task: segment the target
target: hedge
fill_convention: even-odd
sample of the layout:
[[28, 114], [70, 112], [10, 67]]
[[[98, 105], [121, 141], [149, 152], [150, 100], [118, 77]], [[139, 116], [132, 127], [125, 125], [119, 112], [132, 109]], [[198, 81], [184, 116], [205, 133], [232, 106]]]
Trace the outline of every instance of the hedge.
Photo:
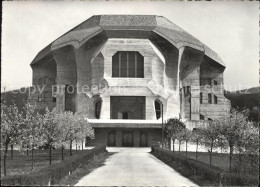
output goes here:
[[76, 155], [72, 158], [52, 165], [41, 170], [40, 171], [29, 174], [23, 175], [17, 175], [9, 176], [2, 178], [1, 179], [1, 185], [12, 186], [29, 186], [27, 185], [34, 186], [43, 186], [59, 184], [62, 178], [63, 178], [74, 171], [75, 169], [79, 167], [83, 164], [87, 164], [91, 158], [93, 158], [95, 155], [100, 153], [106, 151], [106, 146], [98, 146], [94, 148], [85, 153], [80, 154]]
[[152, 153], [167, 164], [173, 167], [183, 167], [186, 169], [181, 171], [182, 174], [188, 177], [193, 175], [196, 176], [201, 176], [205, 179], [210, 180], [213, 184], [218, 185], [235, 186], [244, 185], [248, 186], [253, 185], [258, 185], [258, 181], [259, 181], [258, 177], [249, 175], [241, 175], [234, 173], [225, 172], [225, 171], [219, 168], [199, 161], [173, 152], [169, 150], [162, 149], [157, 146], [152, 146]]

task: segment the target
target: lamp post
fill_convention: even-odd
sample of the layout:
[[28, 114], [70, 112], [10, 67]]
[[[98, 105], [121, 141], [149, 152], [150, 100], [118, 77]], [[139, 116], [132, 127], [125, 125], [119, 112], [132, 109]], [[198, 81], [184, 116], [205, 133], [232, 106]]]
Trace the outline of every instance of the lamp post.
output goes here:
[[161, 111], [162, 115], [162, 148], [164, 148], [164, 130], [163, 117], [163, 104], [161, 104], [162, 110], [161, 108], [162, 113]]

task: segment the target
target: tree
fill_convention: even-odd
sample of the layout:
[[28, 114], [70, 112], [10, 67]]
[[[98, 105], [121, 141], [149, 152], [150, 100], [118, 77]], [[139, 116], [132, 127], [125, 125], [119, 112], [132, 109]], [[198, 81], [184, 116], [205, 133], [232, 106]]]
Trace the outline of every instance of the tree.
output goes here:
[[58, 141], [58, 142], [61, 146], [61, 152], [62, 160], [64, 160], [64, 148], [67, 143], [69, 143], [69, 141], [73, 135], [74, 131], [73, 133], [73, 113], [71, 112], [67, 112], [65, 111], [64, 113], [60, 113], [57, 117], [59, 118], [58, 123], [58, 124], [60, 131], [60, 135]]
[[192, 132], [192, 136], [191, 140], [196, 143], [196, 161], [198, 157], [198, 148], [199, 144], [201, 141], [203, 137], [202, 131], [203, 132], [200, 128], [194, 128]]
[[192, 131], [186, 128], [185, 129], [183, 133], [183, 139], [185, 140], [186, 144], [186, 157], [187, 155], [187, 148], [188, 150], [187, 145], [189, 140], [191, 139], [192, 135]]
[[219, 138], [220, 132], [220, 125], [219, 121], [213, 120], [214, 121], [210, 121], [208, 126], [207, 127], [202, 130], [204, 131], [202, 131], [205, 142], [205, 145], [210, 147], [210, 150], [207, 151], [210, 153], [210, 166], [212, 163], [212, 159], [213, 147], [215, 146], [214, 144], [217, 140]]
[[253, 173], [257, 173], [259, 168], [258, 169], [259, 163], [259, 129], [254, 126], [253, 122], [249, 122], [242, 130], [238, 139], [235, 146], [236, 148], [235, 150], [238, 156], [234, 157], [234, 161], [233, 164], [236, 170], [237, 171], [241, 173], [249, 173], [249, 174]]
[[23, 116], [21, 112], [20, 112], [15, 104], [7, 106], [4, 102], [2, 103], [1, 104], [1, 144], [5, 145], [4, 146], [4, 176], [6, 176], [6, 167], [7, 169], [6, 163], [8, 148], [9, 145], [12, 140], [18, 140], [22, 134], [24, 129], [24, 125]]
[[173, 153], [174, 151], [174, 145], [176, 138], [177, 140], [177, 136], [184, 128], [185, 130], [185, 124], [178, 119], [176, 118], [171, 118], [169, 119], [168, 119], [164, 126], [165, 132], [167, 137], [173, 140]]
[[43, 138], [49, 146], [49, 160], [50, 166], [52, 163], [52, 148], [55, 142], [58, 142], [61, 132], [59, 127], [59, 114], [55, 108], [51, 111], [50, 112], [48, 108], [46, 108], [46, 112], [43, 117], [43, 122], [42, 126], [43, 132]]
[[185, 129], [181, 129], [183, 130], [179, 131], [176, 137], [176, 138], [179, 142], [179, 152], [180, 154], [180, 149], [182, 141], [186, 140], [185, 139]]
[[93, 138], [94, 136], [94, 132], [87, 120], [84, 120], [84, 118], [76, 113], [74, 114], [71, 112], [63, 112], [65, 113], [60, 113], [57, 118], [58, 118], [58, 124], [60, 131], [59, 144], [61, 144], [62, 150], [62, 159], [64, 159], [63, 152], [65, 144], [69, 143], [70, 147], [70, 156], [72, 156], [72, 145], [73, 141], [74, 141], [78, 142], [83, 141], [88, 137]]
[[94, 131], [90, 125], [87, 120], [86, 120], [80, 115], [76, 113], [74, 115], [74, 126], [73, 128], [74, 132], [72, 136], [71, 137], [71, 142], [74, 141], [76, 141], [76, 145], [77, 147], [77, 142], [79, 142], [86, 139], [86, 137], [94, 138]]
[[232, 166], [232, 159], [233, 155], [234, 147], [239, 140], [239, 139], [243, 137], [244, 129], [245, 131], [246, 127], [249, 123], [247, 120], [247, 117], [244, 111], [242, 111], [240, 112], [235, 109], [232, 108], [230, 111], [229, 117], [225, 118], [222, 118], [220, 121], [220, 131], [221, 135], [225, 138], [228, 144], [229, 148], [229, 169], [231, 172]]
[[42, 115], [38, 114], [36, 111], [36, 105], [31, 104], [28, 100], [24, 108], [25, 114], [24, 118], [24, 122], [26, 127], [26, 129], [23, 134], [24, 141], [31, 147], [32, 153], [31, 162], [32, 160], [32, 171], [34, 168], [34, 147], [37, 147], [43, 144], [42, 134], [43, 132], [43, 119]]

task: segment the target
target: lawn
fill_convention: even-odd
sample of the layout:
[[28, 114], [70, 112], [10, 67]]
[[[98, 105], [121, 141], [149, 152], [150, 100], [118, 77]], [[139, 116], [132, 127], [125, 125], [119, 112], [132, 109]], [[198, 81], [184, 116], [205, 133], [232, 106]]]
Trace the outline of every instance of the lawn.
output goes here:
[[[227, 153], [213, 153], [212, 156], [212, 165], [220, 168], [226, 171], [229, 171], [229, 154]], [[246, 173], [252, 175], [258, 175], [258, 157], [257, 155], [250, 159], [253, 159], [253, 162], [251, 162], [246, 158], [242, 159], [247, 162], [244, 162], [239, 165], [242, 165], [243, 163], [244, 169], [243, 173]], [[210, 158], [209, 153], [205, 152], [198, 152], [198, 159], [196, 160], [203, 162], [207, 164], [210, 164]], [[237, 154], [233, 154], [232, 168], [232, 172], [237, 172], [236, 168], [235, 167], [235, 159], [237, 158]], [[196, 153], [194, 152], [187, 152], [187, 156], [193, 159], [196, 159]], [[180, 154], [186, 156], [186, 152], [185, 151], [181, 151]], [[175, 153], [179, 153], [177, 150]]]
[[[212, 156], [212, 165], [220, 168], [224, 170], [228, 171], [229, 167], [229, 154], [223, 153], [213, 153]], [[203, 162], [207, 164], [210, 164], [210, 158], [209, 153], [205, 152], [198, 152], [198, 159], [196, 160]], [[196, 153], [194, 152], [187, 152], [187, 156], [193, 159], [196, 159]], [[185, 157], [185, 151], [181, 151], [180, 154], [184, 155]], [[176, 153], [180, 153], [177, 151], [176, 151]]]
[[[13, 159], [13, 161], [10, 156], [10, 150], [8, 153], [6, 165], [7, 165], [7, 176], [14, 175], [18, 175], [31, 173], [32, 171], [32, 160], [31, 151], [29, 151], [29, 155], [27, 157], [26, 151], [20, 151], [14, 150]], [[34, 168], [33, 172], [38, 171], [43, 168], [49, 166], [49, 150], [34, 150]], [[62, 161], [61, 158], [61, 150], [59, 149], [55, 149], [53, 150], [52, 151], [52, 164], [58, 163], [58, 162]], [[3, 154], [1, 154], [1, 176], [2, 178], [4, 174], [3, 161]], [[64, 152], [64, 158], [65, 160], [70, 158], [69, 154], [69, 150], [65, 149]], [[77, 153], [74, 149], [72, 153], [74, 155], [82, 153], [87, 151], [89, 150], [78, 150]]]

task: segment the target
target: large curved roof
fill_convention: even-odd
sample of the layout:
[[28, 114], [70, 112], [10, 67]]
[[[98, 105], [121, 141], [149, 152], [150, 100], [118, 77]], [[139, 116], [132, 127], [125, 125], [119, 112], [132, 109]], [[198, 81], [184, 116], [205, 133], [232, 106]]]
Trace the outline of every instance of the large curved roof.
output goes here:
[[78, 48], [91, 38], [97, 35], [103, 31], [146, 31], [155, 33], [166, 39], [169, 42], [177, 48], [184, 46], [188, 46], [204, 52], [206, 56], [207, 56], [222, 65], [225, 66], [225, 65], [218, 55], [212, 50], [204, 44], [194, 37], [176, 25], [171, 22], [167, 19], [161, 16], [149, 15], [97, 15], [91, 17], [66, 33], [51, 43], [46, 47], [39, 52], [32, 62], [31, 65], [35, 63], [51, 53], [51, 51], [61, 48], [68, 45], [72, 45], [76, 48]]

